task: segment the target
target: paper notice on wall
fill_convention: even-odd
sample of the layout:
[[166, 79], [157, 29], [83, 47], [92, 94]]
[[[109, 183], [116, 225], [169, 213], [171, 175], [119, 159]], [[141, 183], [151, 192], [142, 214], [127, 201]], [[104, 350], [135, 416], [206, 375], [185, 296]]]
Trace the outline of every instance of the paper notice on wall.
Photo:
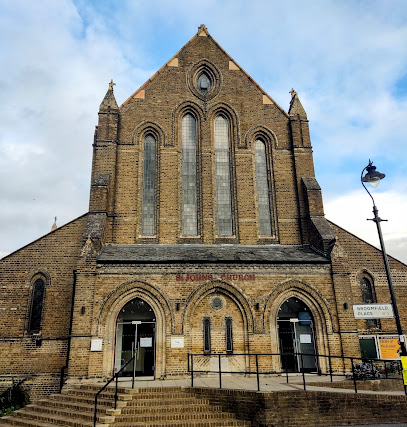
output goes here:
[[91, 351], [94, 352], [102, 351], [102, 344], [103, 340], [101, 339], [92, 339], [91, 342]]
[[152, 347], [152, 337], [142, 337], [144, 338], [140, 338], [140, 347], [145, 348]]
[[184, 348], [184, 337], [171, 337], [171, 348]]
[[312, 343], [312, 339], [311, 334], [300, 334], [300, 343], [304, 344], [308, 344]]

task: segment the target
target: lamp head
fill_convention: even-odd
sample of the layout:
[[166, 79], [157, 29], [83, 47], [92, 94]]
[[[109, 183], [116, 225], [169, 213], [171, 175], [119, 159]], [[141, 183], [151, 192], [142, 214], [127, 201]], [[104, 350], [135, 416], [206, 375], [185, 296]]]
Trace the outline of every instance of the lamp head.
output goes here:
[[377, 187], [381, 179], [385, 178], [385, 174], [381, 173], [377, 171], [375, 165], [374, 167], [372, 163], [369, 159], [369, 165], [365, 168], [367, 171], [366, 175], [360, 180], [369, 184], [373, 187]]

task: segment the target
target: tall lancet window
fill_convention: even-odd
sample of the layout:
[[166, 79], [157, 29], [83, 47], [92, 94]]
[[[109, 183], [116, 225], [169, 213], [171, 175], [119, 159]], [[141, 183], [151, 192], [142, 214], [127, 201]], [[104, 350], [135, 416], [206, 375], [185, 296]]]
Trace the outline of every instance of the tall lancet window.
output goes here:
[[270, 204], [269, 183], [267, 170], [266, 149], [264, 142], [260, 140], [255, 140], [255, 164], [257, 188], [258, 215], [259, 221], [259, 234], [262, 236], [271, 236], [272, 234]]
[[229, 236], [233, 235], [232, 207], [231, 198], [230, 156], [229, 151], [229, 132], [227, 119], [222, 116], [216, 116], [214, 124], [215, 154], [216, 190], [217, 216], [217, 231], [219, 236]]
[[196, 137], [196, 119], [190, 114], [186, 114], [182, 120], [182, 236], [198, 236], [197, 213], [197, 160]]
[[156, 166], [157, 162], [156, 153], [156, 139], [151, 135], [146, 135], [144, 142], [144, 149], [143, 153], [144, 157], [143, 162], [143, 184], [142, 207], [142, 216], [141, 233], [144, 235], [155, 235], [156, 211]]
[[33, 285], [31, 301], [30, 314], [28, 326], [28, 333], [37, 333], [41, 330], [42, 316], [44, 300], [45, 292], [45, 282], [43, 278], [37, 278]]
[[[371, 281], [366, 277], [362, 277], [360, 281], [361, 292], [362, 296], [362, 300], [364, 304], [369, 304], [376, 303], [376, 296], [375, 294], [373, 285]], [[379, 320], [377, 319], [369, 319], [367, 320], [366, 321], [366, 325], [367, 329], [374, 328], [376, 328], [380, 326]]]

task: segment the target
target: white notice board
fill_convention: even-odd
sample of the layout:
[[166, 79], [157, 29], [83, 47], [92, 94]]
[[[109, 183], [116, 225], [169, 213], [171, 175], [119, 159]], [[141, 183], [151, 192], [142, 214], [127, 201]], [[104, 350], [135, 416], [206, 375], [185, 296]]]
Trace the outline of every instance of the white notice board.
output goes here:
[[102, 344], [103, 340], [101, 339], [92, 339], [91, 342], [91, 349], [89, 349], [93, 352], [97, 352], [102, 350]]
[[184, 337], [171, 337], [171, 348], [184, 348]]
[[140, 338], [140, 347], [152, 347], [152, 337], [143, 337], [145, 338]]
[[392, 304], [381, 304], [377, 303], [375, 304], [367, 304], [353, 305], [354, 315], [355, 319], [371, 319], [390, 318], [394, 318]]

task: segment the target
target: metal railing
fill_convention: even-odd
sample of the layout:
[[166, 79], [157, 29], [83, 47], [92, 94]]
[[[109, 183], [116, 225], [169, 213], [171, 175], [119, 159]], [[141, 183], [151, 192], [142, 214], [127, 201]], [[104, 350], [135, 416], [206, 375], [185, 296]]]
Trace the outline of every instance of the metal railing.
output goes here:
[[118, 391], [118, 380], [119, 376], [128, 365], [132, 362], [133, 362], [132, 373], [132, 388], [134, 388], [135, 380], [135, 357], [137, 356], [133, 356], [126, 364], [122, 366], [120, 370], [116, 373], [114, 375], [96, 394], [95, 396], [94, 411], [93, 423], [94, 427], [96, 427], [97, 419], [97, 411], [98, 399], [99, 395], [103, 392], [112, 381], [116, 380], [115, 386], [114, 403], [114, 409], [117, 409]]
[[[299, 366], [298, 373], [302, 374], [303, 389], [306, 390], [306, 381], [307, 375], [329, 376], [331, 384], [334, 380], [334, 377], [341, 377], [345, 380], [352, 380], [355, 393], [359, 391], [357, 385], [358, 381], [378, 379], [400, 379], [404, 387], [404, 391], [407, 396], [407, 390], [403, 380], [401, 362], [397, 360], [369, 359], [359, 357], [350, 357], [290, 352], [292, 353], [236, 353], [188, 354], [188, 371], [191, 375], [191, 387], [194, 387], [194, 374], [207, 374], [209, 373], [218, 374], [219, 380], [219, 388], [222, 388], [222, 374], [232, 374], [255, 375], [257, 383], [257, 390], [260, 391], [260, 377], [266, 375], [285, 375], [287, 385], [289, 382], [289, 374], [294, 372], [287, 369], [274, 370], [269, 368], [273, 365], [273, 358], [275, 358], [274, 365], [281, 366], [280, 361], [287, 357], [296, 358]], [[232, 370], [222, 369], [222, 360], [228, 358], [237, 358], [244, 357], [242, 364], [246, 368], [239, 370]], [[206, 364], [201, 360], [210, 359], [217, 359], [217, 369], [194, 369], [194, 359], [201, 358], [200, 363], [200, 367]], [[307, 370], [302, 368], [306, 359], [311, 357], [315, 359], [315, 368], [312, 370]]]
[[60, 378], [59, 389], [59, 393], [63, 392], [62, 391], [63, 385], [64, 387], [66, 374], [65, 372], [67, 368], [66, 364], [65, 366], [62, 367], [60, 371]]

